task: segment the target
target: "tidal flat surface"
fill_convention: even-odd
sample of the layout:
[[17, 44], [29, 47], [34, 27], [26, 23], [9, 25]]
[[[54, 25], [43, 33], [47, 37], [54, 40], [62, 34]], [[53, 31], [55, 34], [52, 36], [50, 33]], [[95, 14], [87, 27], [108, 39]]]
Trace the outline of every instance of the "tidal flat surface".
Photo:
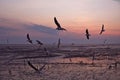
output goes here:
[[[11, 45], [0, 44], [0, 80], [120, 80], [120, 45], [118, 44], [102, 45], [63, 45], [58, 48], [54, 45], [48, 45], [40, 46], [36, 45], [20, 44], [22, 45], [14, 44], [15, 45], [11, 44]], [[39, 73], [34, 70], [28, 63], [29, 60], [33, 66], [39, 70], [40, 69], [41, 69]], [[44, 47], [46, 47], [47, 51], [48, 54], [46, 56], [46, 51], [44, 51]], [[42, 70], [41, 68], [45, 63], [45, 66]]]

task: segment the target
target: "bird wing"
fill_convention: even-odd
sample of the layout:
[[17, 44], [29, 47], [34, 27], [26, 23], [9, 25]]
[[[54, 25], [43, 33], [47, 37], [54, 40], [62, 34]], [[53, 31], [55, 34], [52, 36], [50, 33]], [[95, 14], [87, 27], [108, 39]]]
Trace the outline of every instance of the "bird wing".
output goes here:
[[86, 31], [86, 36], [88, 40], [90, 35], [87, 28]]
[[27, 34], [27, 39], [30, 40], [29, 34]]
[[87, 39], [89, 39], [89, 35], [86, 35]]
[[88, 29], [86, 29], [86, 34], [89, 34]]
[[101, 32], [99, 34], [101, 35], [103, 31], [101, 29]]
[[104, 25], [102, 25], [102, 30], [104, 30]]
[[58, 22], [56, 18], [57, 17], [54, 17], [54, 21], [58, 28], [61, 28], [61, 26]]
[[100, 36], [104, 30], [104, 25], [102, 23], [102, 28], [100, 32]]
[[68, 31], [64, 28], [61, 28], [61, 30], [63, 30]]
[[36, 71], [38, 72], [39, 70], [29, 61], [27, 61], [28, 65]]
[[36, 40], [37, 43], [41, 45], [43, 45], [43, 43], [38, 40]]

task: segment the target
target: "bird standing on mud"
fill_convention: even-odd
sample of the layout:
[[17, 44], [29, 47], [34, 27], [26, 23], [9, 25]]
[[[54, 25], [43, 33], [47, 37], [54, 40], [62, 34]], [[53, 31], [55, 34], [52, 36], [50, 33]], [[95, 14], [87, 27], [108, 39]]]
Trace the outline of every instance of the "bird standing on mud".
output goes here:
[[104, 28], [104, 24], [102, 24], [102, 28], [99, 34], [101, 35], [105, 30]]
[[86, 36], [88, 40], [90, 35], [87, 28], [86, 31]]
[[61, 27], [61, 26], [57, 20], [56, 17], [54, 17], [54, 21], [57, 26], [56, 30], [62, 30], [66, 31], [66, 29]]
[[28, 33], [27, 35], [27, 41], [32, 44], [32, 40], [30, 38]]

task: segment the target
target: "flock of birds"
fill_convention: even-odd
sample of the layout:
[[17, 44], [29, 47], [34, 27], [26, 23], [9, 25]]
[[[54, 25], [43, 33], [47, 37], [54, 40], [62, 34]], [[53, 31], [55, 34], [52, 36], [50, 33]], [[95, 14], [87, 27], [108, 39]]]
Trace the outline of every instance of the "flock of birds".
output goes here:
[[[66, 29], [61, 27], [61, 26], [57, 20], [55, 16], [54, 19], [54, 21], [57, 26], [56, 30], [65, 30], [66, 32]], [[99, 34], [101, 35], [105, 30], [104, 28], [104, 24], [102, 24], [102, 28]], [[90, 35], [88, 29], [86, 29], [86, 36], [88, 40]]]
[[[62, 27], [61, 26], [59, 22], [57, 20], [55, 16], [54, 18], [54, 23], [55, 23], [57, 27], [56, 30], [61, 31], [59, 30], [63, 31], [67, 31], [68, 30]], [[88, 30], [87, 28], [86, 31], [86, 37], [89, 41], [89, 39], [91, 35]], [[33, 44], [32, 40], [30, 38], [29, 34], [27, 34], [27, 41], [32, 44]], [[104, 28], [104, 24], [102, 24], [102, 29], [101, 29], [99, 34], [101, 35], [105, 30]], [[43, 43], [41, 41], [37, 40], [36, 41], [39, 45], [43, 45]], [[61, 42], [60, 41], [60, 37], [58, 40], [58, 49], [59, 47]]]
[[[68, 30], [62, 27], [61, 26], [59, 22], [57, 20], [55, 16], [54, 18], [54, 23], [55, 23], [57, 27], [56, 30], [61, 31], [66, 31]], [[44, 68], [46, 64], [45, 64], [39, 69], [38, 69], [29, 61], [27, 61], [28, 65], [36, 71], [39, 72]], [[49, 52], [45, 46], [44, 48], [44, 45], [41, 41], [37, 40], [36, 41], [38, 45], [43, 46], [43, 49], [47, 56], [49, 56]], [[29, 33], [27, 33], [27, 41], [31, 44], [33, 44], [33, 42], [30, 37]], [[89, 37], [91, 36], [87, 28], [86, 31], [86, 37], [89, 41]], [[104, 28], [104, 24], [102, 24], [102, 28], [99, 34], [101, 35], [105, 30]], [[58, 39], [58, 43], [57, 47], [59, 48], [61, 43], [60, 38]], [[69, 61], [70, 59], [70, 63], [72, 61], [70, 57]], [[93, 56], [93, 61], [95, 57], [96, 56]]]
[[[105, 30], [104, 28], [104, 24], [102, 24], [102, 28], [99, 34], [101, 35]], [[86, 31], [86, 36], [88, 40], [90, 35], [87, 28]]]

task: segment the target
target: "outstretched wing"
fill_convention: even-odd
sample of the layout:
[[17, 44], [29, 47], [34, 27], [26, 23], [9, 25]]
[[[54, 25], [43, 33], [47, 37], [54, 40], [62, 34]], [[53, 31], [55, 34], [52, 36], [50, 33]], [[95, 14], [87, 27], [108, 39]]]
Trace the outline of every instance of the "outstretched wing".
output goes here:
[[27, 34], [27, 39], [30, 40], [29, 34]]
[[101, 30], [99, 34], [101, 35], [103, 31]]
[[56, 18], [57, 17], [54, 17], [54, 21], [58, 28], [61, 28], [61, 26], [58, 22]]
[[32, 68], [37, 72], [39, 72], [39, 70], [29, 61], [27, 61], [28, 65]]
[[36, 41], [37, 43], [41, 45], [43, 45], [43, 43], [41, 41], [37, 40]]
[[86, 29], [86, 34], [89, 34], [88, 29]]
[[102, 28], [100, 32], [100, 36], [104, 30], [104, 24], [102, 24]]
[[64, 28], [61, 28], [61, 30], [68, 31]]
[[86, 31], [86, 36], [88, 40], [90, 35], [87, 28]]
[[104, 30], [104, 25], [102, 23], [102, 30]]
[[87, 39], [89, 39], [89, 35], [86, 35]]

